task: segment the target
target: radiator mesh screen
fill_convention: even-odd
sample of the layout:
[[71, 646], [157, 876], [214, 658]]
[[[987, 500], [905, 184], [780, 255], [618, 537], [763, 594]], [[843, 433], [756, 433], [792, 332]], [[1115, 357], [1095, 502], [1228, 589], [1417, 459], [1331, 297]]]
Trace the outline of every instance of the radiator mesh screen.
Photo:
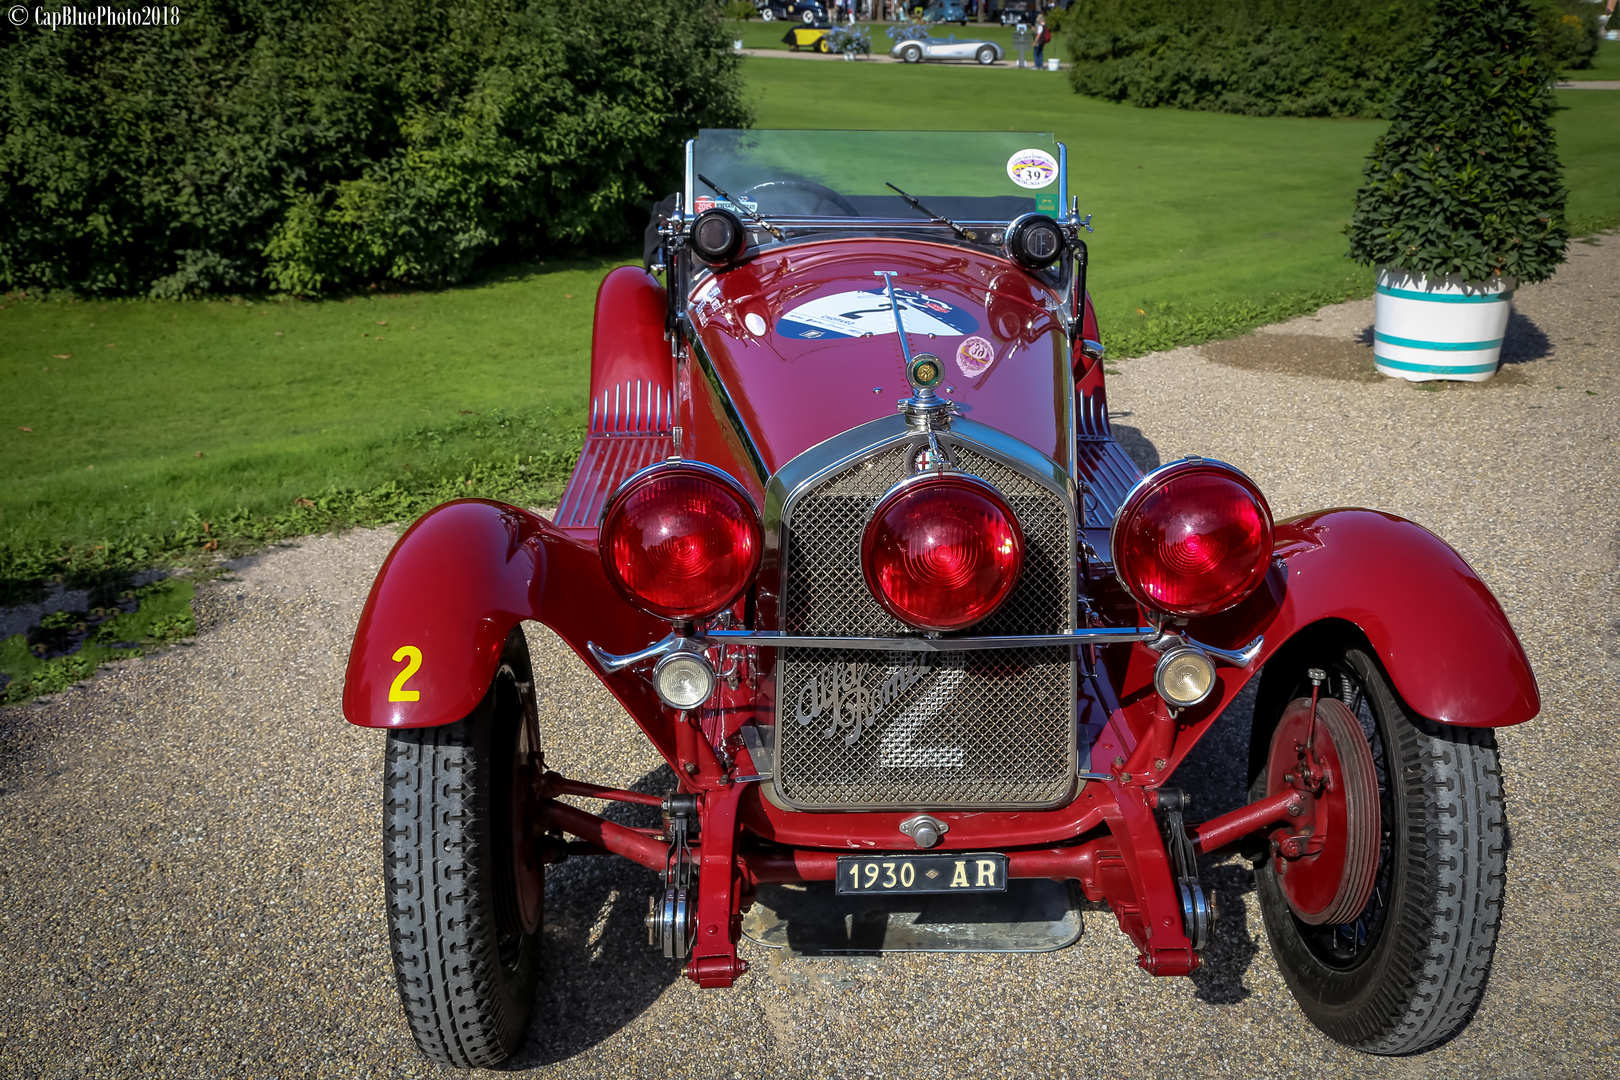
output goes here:
[[[1068, 647], [926, 654], [784, 648], [778, 667], [777, 795], [799, 808], [910, 809], [1056, 805], [1071, 794], [1076, 768], [1073, 668]], [[879, 498], [909, 472], [910, 445], [900, 443], [832, 476], [798, 498], [789, 509], [784, 565], [784, 630], [802, 634], [893, 636], [913, 631], [885, 612], [866, 590], [859, 558], [860, 535]], [[1018, 584], [1001, 608], [965, 634], [1046, 634], [1070, 628], [1075, 565], [1073, 526], [1063, 497], [967, 445], [946, 443], [959, 466], [999, 488], [1024, 531], [1026, 556]]]

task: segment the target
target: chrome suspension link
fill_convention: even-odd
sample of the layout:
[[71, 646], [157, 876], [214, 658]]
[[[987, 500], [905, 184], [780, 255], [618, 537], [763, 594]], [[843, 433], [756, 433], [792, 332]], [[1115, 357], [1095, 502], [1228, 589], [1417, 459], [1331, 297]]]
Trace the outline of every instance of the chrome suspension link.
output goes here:
[[666, 819], [665, 835], [669, 843], [669, 854], [665, 872], [666, 887], [662, 896], [655, 894], [649, 898], [649, 910], [644, 922], [649, 931], [649, 945], [660, 947], [667, 958], [683, 959], [690, 954], [696, 921], [696, 896], [693, 890], [693, 869], [695, 864], [690, 847], [691, 830], [697, 816], [697, 796], [677, 793], [664, 799], [662, 806]]
[[1194, 847], [1183, 820], [1183, 812], [1190, 804], [1190, 798], [1181, 789], [1161, 788], [1157, 792], [1157, 807], [1164, 812], [1168, 847], [1175, 872], [1186, 934], [1194, 951], [1202, 951], [1206, 946], [1215, 917], [1213, 896], [1205, 893], [1199, 881]]

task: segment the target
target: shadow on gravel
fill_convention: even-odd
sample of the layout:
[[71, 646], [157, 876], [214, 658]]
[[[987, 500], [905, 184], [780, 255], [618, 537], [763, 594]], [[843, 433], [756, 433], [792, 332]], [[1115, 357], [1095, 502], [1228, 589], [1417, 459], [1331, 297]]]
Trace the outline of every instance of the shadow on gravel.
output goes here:
[[[1200, 1000], [1219, 1005], [1240, 1003], [1250, 995], [1243, 979], [1260, 948], [1255, 943], [1264, 930], [1249, 927], [1243, 895], [1254, 891], [1254, 873], [1246, 860], [1231, 854], [1200, 858], [1199, 874], [1205, 889], [1216, 897], [1216, 919], [1200, 970], [1190, 977]], [[1252, 679], [1182, 763], [1172, 780], [1192, 798], [1188, 821], [1204, 821], [1248, 803], [1248, 750], [1257, 679]]]
[[1553, 353], [1552, 341], [1533, 320], [1515, 310], [1511, 313], [1502, 348], [1502, 365], [1519, 364], [1546, 358]]
[[1110, 413], [1110, 426], [1116, 440], [1139, 468], [1145, 473], [1160, 467], [1161, 457], [1155, 445], [1137, 428], [1113, 422], [1113, 418], [1133, 415], [1128, 412]]
[[[1375, 370], [1373, 326], [1364, 327], [1353, 340], [1306, 334], [1256, 333], [1239, 338], [1207, 343], [1199, 347], [1204, 358], [1223, 365], [1258, 372], [1317, 377], [1351, 382], [1376, 383], [1386, 379]], [[1502, 349], [1502, 370], [1488, 383], [1413, 383], [1416, 388], [1434, 390], [1447, 386], [1480, 386], [1522, 383], [1524, 374], [1507, 368], [1550, 356], [1553, 343], [1534, 321], [1516, 311], [1511, 314]]]
[[1318, 335], [1258, 333], [1230, 340], [1207, 343], [1199, 348], [1205, 358], [1227, 366], [1248, 370], [1299, 376], [1312, 376], [1352, 382], [1377, 382], [1382, 378], [1375, 369], [1371, 341], [1371, 331], [1369, 327], [1360, 339], [1352, 341]]
[[[546, 884], [545, 937], [546, 953], [539, 992], [525, 1042], [505, 1067], [514, 1071], [565, 1061], [612, 1035], [652, 1005], [679, 976], [679, 964], [648, 945], [644, 922], [648, 897], [661, 889], [659, 876], [621, 857], [575, 856], [549, 869]], [[628, 826], [657, 826], [660, 813], [654, 808], [615, 802], [602, 812], [604, 818]], [[675, 776], [665, 765], [631, 785], [638, 792], [666, 794], [675, 790]]]

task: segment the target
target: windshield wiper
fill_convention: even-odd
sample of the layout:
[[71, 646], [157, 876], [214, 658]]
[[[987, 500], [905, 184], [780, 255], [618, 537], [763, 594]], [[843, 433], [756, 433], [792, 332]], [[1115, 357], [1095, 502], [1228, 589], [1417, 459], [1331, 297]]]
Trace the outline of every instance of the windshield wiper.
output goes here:
[[778, 241], [785, 241], [786, 237], [778, 228], [768, 222], [755, 211], [734, 198], [716, 184], [701, 174], [697, 174], [697, 179], [707, 186], [732, 206], [746, 214], [767, 231]]
[[976, 234], [966, 229], [949, 219], [934, 212], [921, 204], [919, 200], [900, 189], [891, 183], [885, 182], [887, 186], [898, 193], [913, 208], [937, 221], [948, 225], [956, 234], [965, 239], [977, 240]]

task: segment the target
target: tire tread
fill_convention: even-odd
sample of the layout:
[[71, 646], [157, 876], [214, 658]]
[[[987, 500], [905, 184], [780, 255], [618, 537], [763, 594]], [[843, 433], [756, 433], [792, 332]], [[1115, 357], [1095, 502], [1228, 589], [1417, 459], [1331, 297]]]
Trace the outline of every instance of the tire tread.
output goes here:
[[[1493, 731], [1441, 725], [1414, 715], [1399, 698], [1366, 646], [1348, 643], [1337, 646], [1370, 695], [1378, 694], [1387, 723], [1381, 724], [1394, 803], [1397, 855], [1404, 846], [1404, 865], [1394, 869], [1405, 885], [1396, 885], [1375, 957], [1351, 975], [1340, 975], [1315, 959], [1298, 933], [1279, 893], [1267, 883], [1260, 890], [1267, 932], [1287, 983], [1313, 1022], [1334, 1039], [1356, 1049], [1383, 1055], [1410, 1054], [1444, 1042], [1470, 1020], [1484, 993], [1500, 928], [1507, 854], [1505, 802]], [[1268, 715], [1283, 704], [1293, 669], [1306, 667], [1304, 655], [1292, 657], [1269, 694], [1261, 687]], [[1319, 644], [1310, 656], [1311, 666], [1326, 666], [1327, 650]], [[1256, 726], [1253, 761], [1271, 732]]]
[[391, 731], [388, 738], [385, 783], [385, 868], [390, 939], [401, 1003], [419, 1050], [433, 1061], [461, 1067], [496, 1065], [511, 1053], [513, 1021], [491, 967], [500, 968], [499, 956], [492, 955], [493, 913], [485, 899], [489, 891], [477, 851], [489, 808], [480, 805], [474, 776], [480, 762], [470, 717], [443, 727]]

